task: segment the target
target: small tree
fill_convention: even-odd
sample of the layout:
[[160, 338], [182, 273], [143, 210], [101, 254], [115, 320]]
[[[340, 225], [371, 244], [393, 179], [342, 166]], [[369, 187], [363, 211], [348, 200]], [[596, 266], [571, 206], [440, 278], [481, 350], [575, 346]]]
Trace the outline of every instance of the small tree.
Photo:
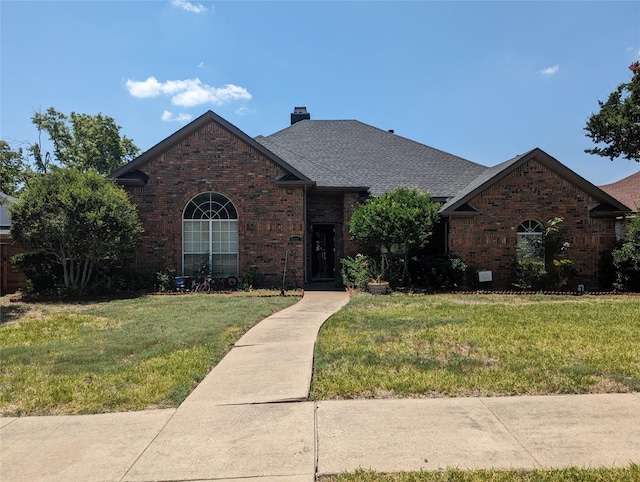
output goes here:
[[62, 268], [64, 284], [68, 290], [81, 293], [88, 287], [96, 269], [108, 267], [129, 257], [133, 251], [142, 231], [135, 206], [131, 204], [124, 190], [94, 171], [82, 173], [75, 169], [54, 167], [48, 173], [31, 179], [16, 202], [10, 208], [12, 238], [31, 252], [51, 255]]
[[349, 225], [349, 231], [358, 240], [375, 245], [381, 249], [382, 258], [381, 277], [388, 266], [387, 254], [392, 252], [395, 247], [403, 247], [404, 255], [404, 267], [402, 277], [403, 284], [406, 276], [409, 256], [409, 249], [425, 247], [432, 233], [434, 225], [438, 217], [439, 205], [431, 201], [431, 197], [415, 188], [400, 187], [381, 196], [373, 198], [361, 206], [354, 212]]
[[626, 291], [640, 291], [640, 216], [636, 216], [629, 225], [627, 240], [618, 248], [614, 250], [612, 254], [613, 262], [616, 272], [615, 288]]
[[586, 136], [590, 138], [597, 144], [603, 144], [607, 147], [595, 147], [584, 151], [588, 153], [610, 158], [612, 160], [620, 156], [640, 163], [640, 62], [636, 62], [628, 68], [633, 72], [631, 82], [620, 84], [615, 91], [610, 94], [606, 102], [598, 101], [600, 111], [591, 115], [585, 126]]

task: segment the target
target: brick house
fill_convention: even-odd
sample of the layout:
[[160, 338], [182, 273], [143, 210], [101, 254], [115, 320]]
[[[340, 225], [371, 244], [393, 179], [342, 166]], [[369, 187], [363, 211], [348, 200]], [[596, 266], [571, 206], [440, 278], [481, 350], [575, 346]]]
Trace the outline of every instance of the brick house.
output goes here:
[[129, 192], [146, 230], [135, 260], [137, 271], [151, 273], [171, 267], [188, 276], [207, 263], [217, 277], [240, 276], [253, 268], [261, 273], [268, 285], [279, 285], [285, 275], [287, 285], [300, 286], [312, 281], [339, 278], [339, 259], [360, 249], [347, 232], [352, 210], [369, 195], [379, 195], [400, 185], [418, 187], [442, 204], [441, 221], [431, 243], [460, 257], [469, 264], [493, 273], [492, 288], [506, 287], [519, 238], [536, 234], [539, 225], [556, 216], [563, 216], [572, 239], [571, 257], [581, 270], [580, 282], [594, 288], [598, 281], [598, 254], [616, 243], [615, 225], [629, 208], [538, 149], [491, 168], [461, 158], [354, 120], [311, 120], [305, 108], [295, 108], [290, 126], [271, 135], [252, 138], [210, 110], [111, 175]]

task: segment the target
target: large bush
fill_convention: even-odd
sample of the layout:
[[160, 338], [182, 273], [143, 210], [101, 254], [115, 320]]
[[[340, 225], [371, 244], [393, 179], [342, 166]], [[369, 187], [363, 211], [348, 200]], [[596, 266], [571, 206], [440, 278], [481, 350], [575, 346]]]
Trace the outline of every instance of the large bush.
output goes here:
[[11, 236], [18, 243], [23, 245], [29, 253], [40, 253], [61, 267], [64, 287], [68, 292], [83, 293], [95, 279], [96, 273], [108, 273], [132, 255], [142, 230], [135, 207], [129, 200], [124, 190], [94, 171], [83, 173], [71, 168], [53, 168], [49, 173], [31, 178], [18, 199], [11, 207]]
[[612, 256], [613, 262], [615, 269], [615, 277], [614, 288], [625, 291], [640, 291], [640, 216], [637, 215], [629, 225], [627, 240], [618, 248], [613, 251]]
[[448, 254], [430, 254], [422, 253], [411, 257], [410, 269], [412, 282], [414, 286], [435, 291], [446, 290], [456, 290], [468, 285], [467, 279], [467, 272], [469, 268], [461, 258]]

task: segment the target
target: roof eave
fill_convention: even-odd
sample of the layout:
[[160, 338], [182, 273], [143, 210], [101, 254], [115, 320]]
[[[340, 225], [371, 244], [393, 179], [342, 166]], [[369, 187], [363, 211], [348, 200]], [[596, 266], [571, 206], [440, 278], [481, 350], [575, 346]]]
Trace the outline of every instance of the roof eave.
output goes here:
[[443, 211], [439, 212], [439, 214], [444, 217], [475, 217], [480, 215], [482, 214], [478, 211], [454, 211], [448, 212]]
[[599, 211], [593, 212], [589, 211], [589, 216], [593, 218], [619, 218], [628, 216], [632, 211]]
[[145, 181], [141, 179], [119, 178], [115, 178], [114, 180], [118, 185], [122, 186], [131, 187], [131, 186], [136, 187], [145, 186], [146, 182]]
[[366, 191], [368, 192], [370, 188], [367, 186], [320, 186], [316, 185], [315, 190], [319, 191], [334, 192], [338, 191], [347, 192], [359, 192]]
[[276, 185], [282, 187], [305, 187], [303, 186], [311, 187], [315, 186], [315, 182], [314, 181], [306, 180], [293, 180], [291, 181], [276, 181]]

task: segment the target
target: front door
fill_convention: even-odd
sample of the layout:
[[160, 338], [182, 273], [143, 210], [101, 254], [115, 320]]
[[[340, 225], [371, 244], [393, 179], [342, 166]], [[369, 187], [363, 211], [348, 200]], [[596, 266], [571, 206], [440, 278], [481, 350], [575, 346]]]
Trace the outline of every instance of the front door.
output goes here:
[[335, 225], [331, 224], [315, 224], [312, 226], [311, 247], [311, 271], [313, 280], [335, 279]]

